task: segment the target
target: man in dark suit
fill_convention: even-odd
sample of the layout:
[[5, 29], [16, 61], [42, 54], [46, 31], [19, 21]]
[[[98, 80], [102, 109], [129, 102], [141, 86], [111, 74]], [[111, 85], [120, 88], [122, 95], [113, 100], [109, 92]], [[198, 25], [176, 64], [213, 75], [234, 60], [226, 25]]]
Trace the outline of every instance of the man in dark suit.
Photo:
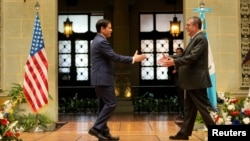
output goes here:
[[135, 52], [134, 56], [126, 56], [115, 53], [107, 39], [107, 38], [111, 37], [112, 30], [111, 21], [104, 19], [100, 19], [102, 20], [97, 21], [96, 26], [97, 34], [93, 40], [91, 47], [91, 84], [95, 87], [95, 91], [99, 102], [99, 106], [98, 115], [96, 120], [92, 128], [90, 128], [88, 133], [96, 137], [100, 140], [110, 140], [114, 141], [119, 140], [119, 137], [112, 136], [110, 133], [110, 130], [107, 124], [108, 120], [111, 116], [117, 105], [117, 103], [114, 88], [114, 62], [118, 62], [130, 64], [144, 60], [146, 57], [146, 55], [139, 55]]
[[202, 23], [200, 17], [194, 16], [187, 20], [186, 26], [186, 30], [191, 38], [191, 40], [181, 56], [178, 57], [174, 56], [169, 57], [165, 55], [159, 60], [159, 63], [166, 67], [173, 66], [178, 67], [179, 86], [186, 90], [186, 96], [184, 104], [185, 104], [184, 111], [184, 121], [181, 128], [177, 134], [168, 138], [175, 140], [188, 140], [192, 133], [196, 118], [197, 112], [198, 110], [201, 115], [206, 126], [211, 125], [216, 125], [210, 115], [210, 110], [212, 110], [212, 107], [207, 96], [207, 88], [212, 86], [211, 81], [209, 76], [208, 59], [208, 42], [201, 30]]
[[[177, 93], [178, 101], [180, 108], [180, 112], [175, 122], [178, 123], [183, 123], [184, 115], [184, 91], [181, 87], [180, 89], [178, 82], [179, 84], [178, 79], [178, 69], [175, 65], [174, 68], [172, 72], [174, 79], [176, 89]], [[176, 55], [182, 55], [183, 51], [184, 51], [183, 48], [179, 47], [178, 47], [175, 52], [176, 52]]]

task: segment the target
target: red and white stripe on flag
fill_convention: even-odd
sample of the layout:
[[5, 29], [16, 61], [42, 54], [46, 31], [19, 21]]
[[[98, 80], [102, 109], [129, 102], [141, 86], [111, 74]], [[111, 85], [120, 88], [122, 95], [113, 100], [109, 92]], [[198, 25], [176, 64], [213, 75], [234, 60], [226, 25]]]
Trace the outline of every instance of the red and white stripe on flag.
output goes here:
[[29, 56], [26, 63], [25, 70], [23, 87], [23, 91], [28, 103], [29, 103], [33, 111], [36, 112], [40, 109], [45, 105], [48, 104], [48, 63], [44, 46], [44, 43], [42, 34], [42, 30], [40, 24], [39, 16], [37, 11], [35, 21], [33, 34], [32, 43]]

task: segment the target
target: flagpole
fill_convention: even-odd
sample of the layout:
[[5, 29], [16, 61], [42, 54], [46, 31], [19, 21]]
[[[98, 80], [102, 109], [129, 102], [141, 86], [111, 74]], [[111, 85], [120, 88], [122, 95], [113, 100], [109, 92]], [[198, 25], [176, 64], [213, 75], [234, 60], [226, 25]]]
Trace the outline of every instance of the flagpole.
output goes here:
[[35, 127], [29, 130], [29, 132], [40, 133], [44, 132], [43, 126], [42, 128], [39, 124], [38, 126], [38, 113], [36, 113], [35, 122]]
[[209, 55], [208, 53], [209, 67], [209, 72], [210, 78], [212, 85], [212, 87], [207, 88], [207, 92], [209, 100], [214, 109], [216, 109], [217, 105], [217, 97], [216, 84], [216, 80], [215, 67], [213, 58], [212, 53], [209, 42], [206, 29], [206, 23], [205, 12], [210, 12], [212, 11], [211, 8], [205, 8], [205, 3], [201, 0], [199, 8], [194, 8], [193, 11], [195, 12], [199, 12], [201, 20], [202, 20], [202, 26], [203, 32], [206, 37], [208, 41], [209, 49], [208, 47]]
[[[38, 112], [34, 113], [36, 114], [35, 117], [36, 115], [35, 120], [35, 127], [30, 130], [30, 132], [39, 133], [40, 132], [44, 132], [44, 129], [39, 125], [38, 124]], [[39, 5], [38, 0], [35, 5], [36, 11], [37, 13], [39, 9], [40, 7], [40, 3]]]

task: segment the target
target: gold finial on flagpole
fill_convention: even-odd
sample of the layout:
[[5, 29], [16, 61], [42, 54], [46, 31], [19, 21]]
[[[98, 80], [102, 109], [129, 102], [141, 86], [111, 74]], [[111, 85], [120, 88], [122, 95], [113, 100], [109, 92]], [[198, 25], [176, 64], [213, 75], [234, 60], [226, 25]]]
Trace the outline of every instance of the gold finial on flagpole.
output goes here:
[[40, 6], [40, 5], [37, 1], [35, 5], [36, 10], [39, 10]]
[[200, 8], [205, 8], [205, 2], [204, 4], [203, 0], [201, 0], [200, 5], [199, 3]]

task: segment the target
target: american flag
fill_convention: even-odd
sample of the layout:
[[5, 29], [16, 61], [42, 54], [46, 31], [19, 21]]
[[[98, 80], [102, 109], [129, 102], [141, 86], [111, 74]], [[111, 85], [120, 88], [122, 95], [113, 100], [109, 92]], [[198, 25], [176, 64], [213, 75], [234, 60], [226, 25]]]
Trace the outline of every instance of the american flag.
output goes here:
[[41, 29], [39, 16], [37, 11], [34, 25], [34, 29], [33, 34], [32, 43], [29, 55], [25, 66], [25, 70], [23, 87], [23, 91], [26, 98], [32, 109], [35, 113], [37, 113], [39, 109], [40, 109], [47, 104], [48, 104], [48, 64], [46, 55], [45, 51], [44, 42], [42, 34], [42, 29]]

